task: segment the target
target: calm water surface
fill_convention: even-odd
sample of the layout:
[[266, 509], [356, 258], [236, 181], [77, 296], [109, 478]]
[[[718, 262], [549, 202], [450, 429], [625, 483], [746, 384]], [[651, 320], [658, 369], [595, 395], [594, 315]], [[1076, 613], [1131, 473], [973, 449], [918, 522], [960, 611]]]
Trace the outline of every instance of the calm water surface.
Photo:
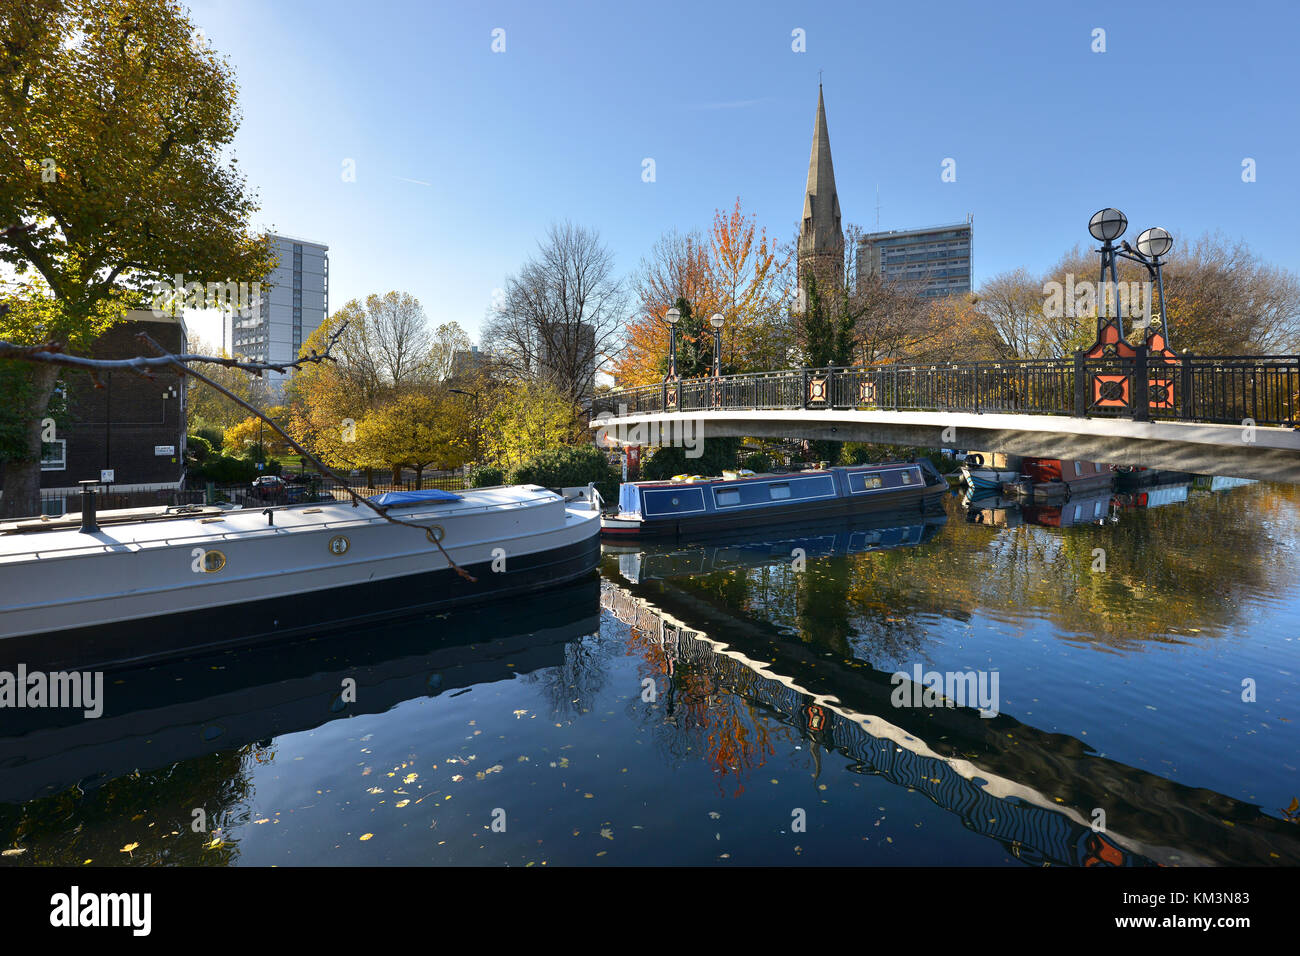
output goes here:
[[[29, 711], [0, 712], [0, 864], [119, 865], [485, 864], [1210, 865], [1300, 863], [1300, 828], [1291, 809], [1300, 793], [1300, 703], [1295, 664], [1300, 645], [1300, 488], [1255, 484], [1222, 493], [1175, 487], [1033, 511], [950, 498], [940, 518], [756, 534], [751, 540], [607, 549], [600, 579], [507, 606], [428, 618], [290, 647], [250, 650], [107, 675], [105, 715], [96, 721]], [[996, 717], [964, 707], [895, 707], [892, 673], [916, 668], [997, 676]]]

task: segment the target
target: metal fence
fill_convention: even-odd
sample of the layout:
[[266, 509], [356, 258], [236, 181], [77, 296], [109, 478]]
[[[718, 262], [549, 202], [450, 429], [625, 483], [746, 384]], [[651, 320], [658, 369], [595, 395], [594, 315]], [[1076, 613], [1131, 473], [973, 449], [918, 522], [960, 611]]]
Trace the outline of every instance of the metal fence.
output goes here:
[[1139, 351], [1136, 357], [1073, 358], [949, 364], [896, 364], [853, 368], [835, 367], [746, 374], [659, 384], [605, 393], [593, 402], [593, 413], [616, 417], [653, 412], [685, 412], [717, 410], [809, 409], [986, 412], [1124, 417], [1139, 420], [1169, 420], [1239, 424], [1249, 419], [1260, 425], [1300, 426], [1300, 356], [1180, 356], [1168, 358]]

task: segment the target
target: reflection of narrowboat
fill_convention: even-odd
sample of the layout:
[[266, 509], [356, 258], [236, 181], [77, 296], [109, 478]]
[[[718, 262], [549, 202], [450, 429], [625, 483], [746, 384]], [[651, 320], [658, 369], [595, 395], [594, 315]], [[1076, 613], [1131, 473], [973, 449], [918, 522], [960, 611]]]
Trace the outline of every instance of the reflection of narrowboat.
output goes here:
[[1022, 463], [1020, 473], [1015, 481], [1004, 486], [1004, 491], [1013, 493], [1028, 501], [1052, 501], [1088, 493], [1096, 493], [1114, 488], [1115, 475], [1108, 465], [1087, 461], [1025, 457]]
[[859, 514], [937, 510], [948, 483], [927, 460], [855, 466], [843, 466], [785, 474], [691, 478], [671, 481], [622, 483], [617, 513], [602, 517], [602, 533], [611, 536], [669, 535], [818, 520]]
[[708, 542], [615, 540], [602, 545], [605, 554], [617, 556], [619, 574], [631, 583], [642, 583], [649, 580], [685, 577], [790, 563], [797, 548], [806, 559], [872, 552], [919, 545], [931, 539], [946, 522], [946, 514], [906, 517], [903, 524], [892, 516], [831, 521], [780, 527], [765, 535], [756, 530], [710, 533]]
[[1181, 482], [1150, 485], [1134, 491], [1117, 495], [1116, 500], [1124, 509], [1147, 509], [1188, 502], [1190, 483]]
[[1214, 492], [1226, 491], [1256, 483], [1255, 479], [1238, 478], [1222, 476], [1196, 476], [1192, 486], [1199, 490], [1206, 490]]
[[1115, 466], [1113, 469], [1116, 476], [1116, 490], [1124, 492], [1156, 484], [1190, 483], [1193, 477], [1190, 473], [1147, 468], [1138, 466]]
[[1067, 501], [1040, 505], [1025, 504], [1021, 509], [1024, 522], [1047, 527], [1065, 528], [1087, 524], [1098, 524], [1115, 518], [1112, 508], [1113, 498], [1109, 491], [1098, 495], [1074, 497]]
[[1018, 499], [1005, 498], [996, 493], [979, 495], [969, 493], [962, 499], [962, 505], [966, 512], [967, 523], [1003, 528], [1014, 528], [1020, 526], [1023, 522]]

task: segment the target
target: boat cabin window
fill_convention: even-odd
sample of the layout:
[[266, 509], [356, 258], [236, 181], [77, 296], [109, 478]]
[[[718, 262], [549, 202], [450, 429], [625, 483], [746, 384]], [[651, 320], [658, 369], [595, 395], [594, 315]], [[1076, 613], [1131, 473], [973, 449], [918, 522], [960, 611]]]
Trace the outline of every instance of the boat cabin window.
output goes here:
[[1079, 476], [1082, 474], [1081, 463], [1077, 460], [1073, 462], [1075, 476]]
[[740, 503], [740, 492], [736, 489], [721, 489], [716, 491], [716, 504], [721, 507], [737, 505]]
[[780, 499], [787, 499], [791, 497], [790, 487], [788, 483], [782, 483], [778, 484], [774, 484], [770, 486], [770, 495], [773, 500]]
[[883, 478], [879, 475], [861, 475], [863, 490], [879, 489], [883, 486]]
[[906, 485], [910, 485], [913, 481], [912, 475], [909, 471], [905, 471], [901, 473], [901, 480], [902, 484]]

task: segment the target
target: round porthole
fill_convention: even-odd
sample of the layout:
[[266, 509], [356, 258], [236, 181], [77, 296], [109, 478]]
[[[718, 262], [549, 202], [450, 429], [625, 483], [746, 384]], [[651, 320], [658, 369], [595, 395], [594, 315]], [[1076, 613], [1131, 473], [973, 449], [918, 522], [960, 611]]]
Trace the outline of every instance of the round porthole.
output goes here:
[[205, 550], [200, 560], [200, 566], [202, 571], [206, 573], [213, 573], [218, 572], [223, 569], [226, 563], [226, 557], [223, 552], [216, 550]]
[[431, 542], [439, 543], [445, 538], [445, 531], [442, 526], [437, 525], [433, 525], [426, 529], [426, 535]]
[[671, 505], [675, 507], [680, 504], [680, 499], [676, 497], [671, 498]]
[[343, 555], [349, 550], [350, 546], [349, 538], [340, 535], [331, 538], [328, 544], [328, 548], [331, 553], [337, 555]]

